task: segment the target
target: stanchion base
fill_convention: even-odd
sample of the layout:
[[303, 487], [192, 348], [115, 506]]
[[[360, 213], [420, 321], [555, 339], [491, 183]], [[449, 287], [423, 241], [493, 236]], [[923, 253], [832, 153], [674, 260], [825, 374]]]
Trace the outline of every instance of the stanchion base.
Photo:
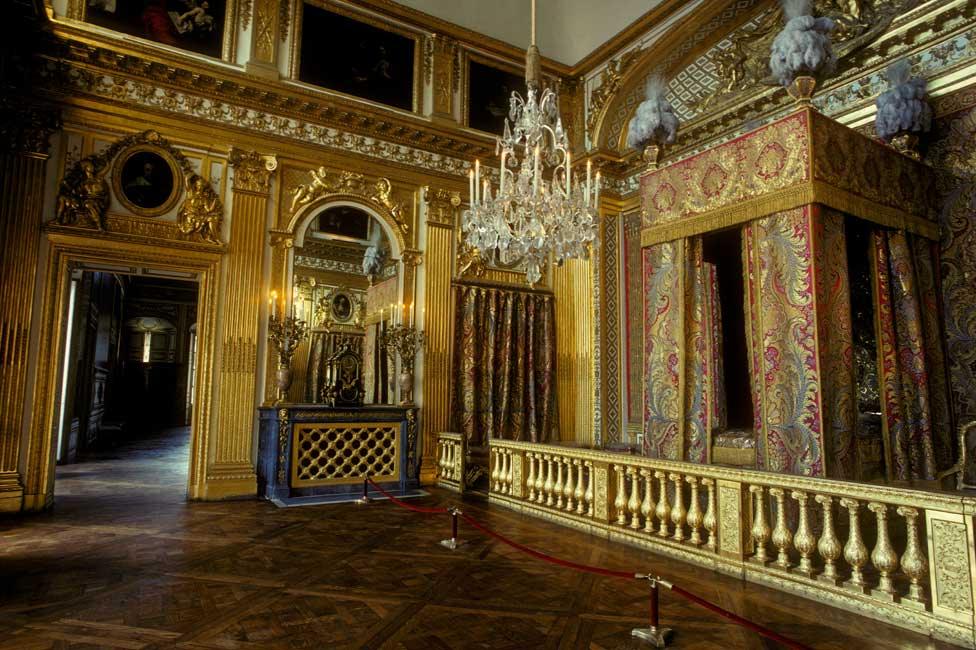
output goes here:
[[358, 499], [356, 499], [355, 503], [359, 505], [366, 505], [372, 502], [373, 499], [367, 496], [363, 496]]
[[455, 538], [440, 540], [439, 544], [449, 549], [454, 550], [463, 544]]
[[658, 627], [648, 627], [646, 628], [636, 628], [632, 630], [632, 636], [644, 641], [646, 641], [658, 648], [665, 648], [673, 633], [673, 629]]

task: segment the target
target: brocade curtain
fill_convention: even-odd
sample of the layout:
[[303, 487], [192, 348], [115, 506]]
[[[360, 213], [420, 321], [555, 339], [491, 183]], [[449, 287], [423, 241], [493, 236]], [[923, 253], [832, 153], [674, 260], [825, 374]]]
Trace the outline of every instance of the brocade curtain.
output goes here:
[[850, 305], [846, 253], [844, 215], [814, 206], [804, 206], [751, 221], [743, 229], [743, 260], [747, 322], [746, 327], [752, 389], [754, 422], [757, 438], [757, 467], [771, 471], [810, 476], [852, 477], [855, 455], [854, 440], [855, 418]]
[[452, 390], [452, 410], [455, 430], [461, 432], [472, 446], [485, 446], [491, 437], [536, 442], [548, 442], [553, 438], [557, 427], [555, 387], [555, 331], [553, 296], [511, 290], [465, 285], [455, 287], [457, 311]]
[[713, 429], [725, 427], [725, 404], [720, 305], [715, 265], [704, 262], [702, 238], [694, 237], [644, 248], [645, 333], [644, 374], [645, 399], [644, 418], [644, 454], [652, 457], [700, 463], [708, 462], [709, 439]]
[[873, 233], [874, 295], [878, 342], [878, 368], [889, 476], [895, 480], [932, 479], [937, 471], [951, 465], [955, 454], [948, 399], [945, 362], [939, 317], [936, 243], [898, 231], [878, 230]]

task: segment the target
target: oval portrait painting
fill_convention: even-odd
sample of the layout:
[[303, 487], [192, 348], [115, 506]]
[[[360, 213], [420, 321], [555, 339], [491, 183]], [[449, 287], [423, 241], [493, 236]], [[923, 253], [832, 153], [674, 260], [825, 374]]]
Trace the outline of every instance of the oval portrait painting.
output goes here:
[[115, 169], [115, 191], [120, 201], [133, 212], [145, 216], [157, 216], [168, 211], [176, 200], [179, 188], [178, 173], [175, 165], [169, 158], [155, 148], [145, 147], [135, 147], [123, 153]]
[[332, 300], [332, 315], [334, 320], [339, 323], [346, 323], [351, 320], [353, 313], [353, 305], [349, 296], [345, 293], [337, 293]]

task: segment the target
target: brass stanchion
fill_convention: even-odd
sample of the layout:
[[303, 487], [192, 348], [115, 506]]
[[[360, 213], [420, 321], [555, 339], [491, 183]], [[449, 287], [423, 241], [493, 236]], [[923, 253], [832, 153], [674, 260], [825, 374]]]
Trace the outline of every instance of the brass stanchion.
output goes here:
[[637, 579], [646, 579], [650, 582], [651, 598], [649, 611], [650, 619], [650, 625], [646, 628], [633, 628], [632, 636], [648, 642], [658, 648], [665, 648], [673, 633], [673, 629], [660, 627], [659, 617], [659, 595], [658, 582], [670, 589], [672, 585], [656, 576], [637, 574]]
[[362, 496], [358, 499], [356, 501], [357, 504], [363, 505], [370, 504], [371, 500], [368, 495], [368, 477], [363, 477], [363, 487]]
[[458, 540], [458, 516], [464, 513], [456, 507], [452, 506], [448, 510], [452, 517], [452, 531], [451, 538], [439, 541], [441, 545], [454, 551], [460, 544]]

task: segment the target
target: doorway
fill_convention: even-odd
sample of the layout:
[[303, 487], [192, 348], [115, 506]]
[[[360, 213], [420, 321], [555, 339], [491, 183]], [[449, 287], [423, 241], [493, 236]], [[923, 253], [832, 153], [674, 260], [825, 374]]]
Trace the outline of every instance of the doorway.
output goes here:
[[76, 496], [102, 497], [134, 493], [183, 500], [186, 494], [195, 367], [198, 284], [186, 273], [188, 279], [77, 268], [71, 275], [67, 320], [62, 347], [62, 379], [55, 451], [56, 457], [55, 502]]

